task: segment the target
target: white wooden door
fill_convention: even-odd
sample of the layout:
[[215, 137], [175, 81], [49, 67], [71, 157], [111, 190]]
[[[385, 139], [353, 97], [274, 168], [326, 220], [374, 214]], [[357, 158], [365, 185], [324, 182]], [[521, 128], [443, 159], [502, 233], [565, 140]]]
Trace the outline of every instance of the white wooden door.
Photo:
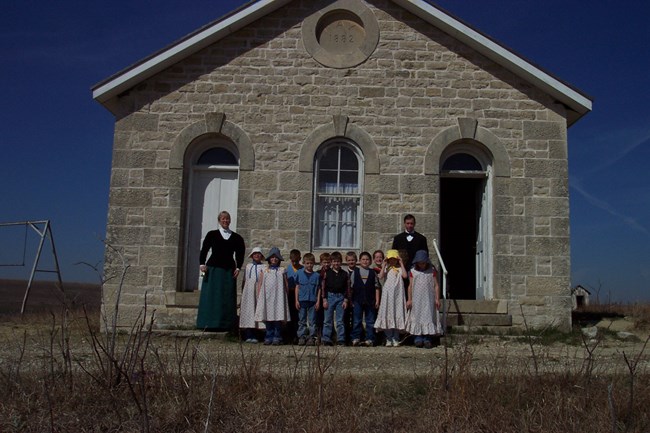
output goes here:
[[218, 213], [224, 210], [231, 214], [231, 223], [230, 228], [235, 231], [237, 227], [238, 173], [233, 170], [195, 170], [192, 174], [192, 182], [190, 192], [187, 226], [186, 233], [188, 233], [185, 269], [185, 291], [199, 290], [201, 286], [201, 279], [199, 269], [199, 257], [202, 242], [208, 232], [218, 228]]
[[477, 218], [476, 265], [476, 300], [491, 299], [490, 268], [491, 235], [490, 230], [491, 205], [489, 185], [489, 178], [487, 178], [477, 187]]

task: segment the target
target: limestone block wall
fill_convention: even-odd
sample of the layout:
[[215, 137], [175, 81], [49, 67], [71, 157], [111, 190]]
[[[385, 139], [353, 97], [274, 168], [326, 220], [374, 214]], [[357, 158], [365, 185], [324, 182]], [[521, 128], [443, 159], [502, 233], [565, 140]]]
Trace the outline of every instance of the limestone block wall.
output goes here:
[[[458, 119], [470, 119], [504, 150], [507, 174], [493, 176], [493, 298], [507, 301], [515, 326], [523, 325], [522, 310], [530, 326], [553, 325], [565, 328], [570, 324], [569, 220], [566, 115], [564, 108], [539, 90], [391, 2], [383, 0], [365, 2], [377, 18], [380, 34], [378, 46], [367, 61], [353, 68], [335, 69], [319, 65], [304, 49], [301, 23], [325, 3], [305, 0], [293, 2], [138, 85], [118, 98], [119, 113], [116, 121], [107, 238], [109, 245], [123, 252], [130, 265], [123, 285], [120, 303], [122, 325], [127, 326], [140, 313], [146, 296], [149, 310], [170, 321], [179, 280], [181, 225], [184, 210], [183, 169], [170, 167], [170, 154], [182, 130], [218, 112], [248, 136], [254, 152], [254, 166], [240, 171], [237, 229], [249, 246], [278, 246], [286, 255], [291, 248], [310, 251], [313, 173], [300, 170], [301, 150], [312, 133], [340, 116], [370, 136], [378, 154], [379, 172], [365, 175], [363, 190], [363, 250], [386, 249], [402, 225], [403, 214], [412, 213], [417, 217], [417, 228], [431, 240], [439, 236], [439, 190], [438, 161], [426, 160], [433, 139], [446, 130], [458, 131], [458, 138], [467, 136]], [[106, 260], [107, 275], [120, 270], [120, 265], [109, 248]], [[113, 279], [107, 286], [106, 306], [112, 308], [118, 283]], [[193, 316], [184, 311], [178, 325], [191, 325]]]

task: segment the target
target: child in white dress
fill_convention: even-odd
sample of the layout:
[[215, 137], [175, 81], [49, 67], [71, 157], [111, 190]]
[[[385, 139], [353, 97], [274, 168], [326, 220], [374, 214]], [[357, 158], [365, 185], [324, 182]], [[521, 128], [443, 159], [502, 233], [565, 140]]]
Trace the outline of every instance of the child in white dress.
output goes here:
[[242, 294], [240, 306], [240, 320], [239, 325], [243, 338], [246, 343], [258, 343], [255, 333], [255, 329], [264, 329], [264, 324], [260, 322], [255, 322], [255, 313], [257, 302], [258, 285], [265, 265], [263, 263], [264, 258], [261, 248], [255, 246], [249, 256], [252, 261], [246, 265], [242, 286]]
[[405, 307], [409, 310], [406, 322], [406, 331], [414, 336], [414, 345], [419, 348], [423, 347], [429, 349], [433, 347], [431, 336], [442, 334], [439, 316], [440, 301], [439, 288], [436, 269], [432, 264], [426, 251], [420, 250], [415, 253], [413, 261], [414, 265], [410, 272], [409, 278], [408, 299]]
[[288, 285], [286, 274], [286, 269], [279, 265], [283, 259], [278, 248], [272, 247], [267, 257], [268, 265], [265, 267], [258, 285], [258, 300], [255, 315], [255, 321], [264, 322], [266, 329], [266, 333], [264, 341], [264, 345], [278, 345], [282, 344], [282, 338], [281, 331], [282, 323], [289, 320], [289, 309], [287, 297]]
[[378, 278], [383, 281], [380, 304], [375, 325], [375, 329], [384, 330], [387, 347], [395, 347], [399, 346], [399, 332], [405, 330], [405, 322], [406, 310], [404, 284], [404, 280], [407, 276], [403, 260], [401, 259], [397, 250], [387, 250], [386, 257]]

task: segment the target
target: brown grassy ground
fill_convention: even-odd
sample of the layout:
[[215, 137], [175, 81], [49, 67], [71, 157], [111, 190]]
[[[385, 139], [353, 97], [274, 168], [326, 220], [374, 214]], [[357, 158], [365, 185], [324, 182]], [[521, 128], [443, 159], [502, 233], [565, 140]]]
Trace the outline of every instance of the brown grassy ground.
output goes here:
[[650, 432], [650, 357], [643, 338], [649, 331], [639, 327], [635, 341], [622, 341], [606, 331], [588, 342], [577, 334], [543, 337], [534, 332], [523, 336], [452, 334], [436, 349], [396, 348], [309, 348], [242, 345], [229, 338], [217, 338], [214, 334], [148, 332], [149, 321], [136, 322], [132, 335], [117, 335], [112, 349], [112, 334], [98, 334], [98, 310], [92, 310], [86, 315], [75, 309], [66, 313], [52, 309], [52, 313], [31, 313], [24, 317], [6, 314], [0, 322], [0, 432], [134, 432], [138, 431], [167, 432], [384, 432]]
[[[63, 292], [58, 288], [57, 283], [45, 281], [34, 281], [30, 289], [26, 305], [26, 312], [34, 313], [57, 309], [64, 305], [64, 298], [72, 308], [86, 305], [92, 309], [98, 309], [100, 304], [100, 288], [99, 284], [81, 283], [64, 283]], [[16, 314], [20, 312], [28, 281], [0, 279], [0, 316]]]

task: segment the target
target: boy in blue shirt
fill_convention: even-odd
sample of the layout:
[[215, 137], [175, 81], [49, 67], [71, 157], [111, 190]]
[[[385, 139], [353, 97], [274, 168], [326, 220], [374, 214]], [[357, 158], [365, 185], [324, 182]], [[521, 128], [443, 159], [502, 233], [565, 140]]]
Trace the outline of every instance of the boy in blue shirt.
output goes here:
[[298, 345], [314, 345], [316, 340], [317, 334], [315, 319], [316, 313], [320, 308], [321, 289], [320, 288], [320, 274], [314, 271], [315, 259], [314, 254], [308, 253], [303, 256], [303, 267], [296, 272], [295, 279], [295, 307], [298, 312], [298, 327], [297, 331]]

